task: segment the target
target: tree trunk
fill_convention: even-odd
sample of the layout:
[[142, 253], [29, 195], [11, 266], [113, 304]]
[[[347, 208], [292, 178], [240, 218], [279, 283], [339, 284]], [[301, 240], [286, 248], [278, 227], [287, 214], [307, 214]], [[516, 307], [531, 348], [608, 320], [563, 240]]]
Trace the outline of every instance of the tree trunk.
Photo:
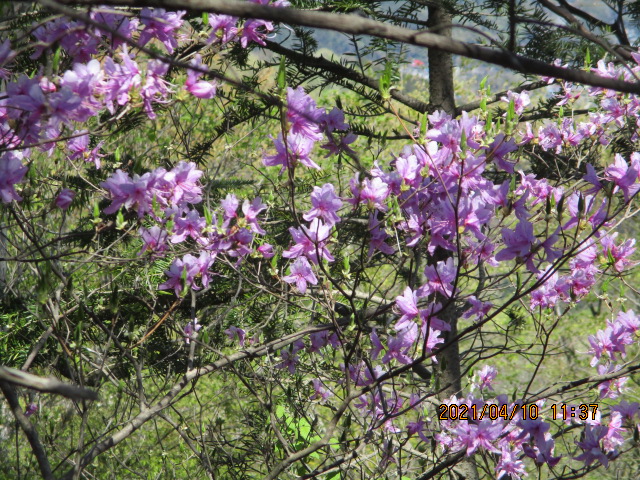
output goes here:
[[[430, 102], [432, 106], [451, 115], [455, 115], [455, 100], [453, 78], [453, 66], [451, 54], [434, 49], [429, 49], [428, 55], [429, 67], [429, 82]], [[434, 373], [438, 378], [440, 385], [447, 386], [442, 393], [442, 398], [447, 398], [453, 395], [461, 396], [461, 362], [458, 342], [448, 347], [442, 354], [438, 355], [439, 364]], [[431, 32], [451, 37], [451, 16], [444, 6], [444, 2], [439, 0], [428, 8], [428, 22]], [[473, 458], [464, 457], [455, 468], [456, 473], [466, 480], [478, 480], [479, 476], [476, 464]], [[454, 304], [450, 304], [440, 316], [442, 320], [448, 322], [452, 330], [445, 336], [445, 340], [457, 336], [457, 321], [460, 313]], [[450, 253], [437, 249], [434, 256], [428, 261], [434, 264], [449, 257]], [[448, 299], [439, 298], [445, 306]]]
[[[432, 106], [453, 115], [455, 111], [455, 102], [453, 80], [453, 72], [452, 57], [449, 53], [431, 48], [428, 51], [429, 75], [429, 86], [430, 102]], [[439, 0], [428, 8], [428, 24], [431, 32], [451, 37], [451, 17], [449, 13], [443, 6], [442, 0]]]

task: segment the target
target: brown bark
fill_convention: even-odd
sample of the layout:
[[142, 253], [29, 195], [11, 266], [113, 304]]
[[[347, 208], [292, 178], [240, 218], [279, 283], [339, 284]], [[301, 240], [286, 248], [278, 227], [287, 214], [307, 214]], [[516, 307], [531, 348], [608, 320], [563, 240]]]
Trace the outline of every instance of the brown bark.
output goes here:
[[[428, 52], [429, 70], [429, 81], [430, 103], [437, 109], [441, 109], [451, 115], [455, 115], [455, 96], [453, 78], [453, 62], [451, 54], [443, 50], [430, 48]], [[441, 398], [447, 398], [453, 395], [461, 396], [461, 362], [459, 344], [456, 340], [438, 356], [439, 365], [435, 373], [440, 385], [444, 387]], [[431, 32], [451, 39], [451, 15], [446, 9], [443, 1], [439, 0], [428, 7], [428, 22]], [[444, 305], [448, 305], [440, 317], [450, 325], [452, 330], [445, 335], [445, 342], [457, 336], [457, 323], [459, 312], [451, 300], [439, 295], [439, 301]], [[479, 476], [474, 458], [462, 457], [454, 470], [465, 480], [478, 480]], [[437, 249], [434, 257], [429, 258], [429, 262], [434, 264], [441, 260], [445, 260], [450, 257], [452, 253]]]
[[[429, 48], [428, 52], [429, 74], [429, 83], [430, 103], [437, 109], [443, 110], [451, 115], [455, 115], [455, 103], [453, 77], [453, 72], [452, 55], [444, 50], [433, 48]], [[428, 8], [428, 21], [430, 32], [438, 34], [451, 39], [451, 17], [440, 1]]]

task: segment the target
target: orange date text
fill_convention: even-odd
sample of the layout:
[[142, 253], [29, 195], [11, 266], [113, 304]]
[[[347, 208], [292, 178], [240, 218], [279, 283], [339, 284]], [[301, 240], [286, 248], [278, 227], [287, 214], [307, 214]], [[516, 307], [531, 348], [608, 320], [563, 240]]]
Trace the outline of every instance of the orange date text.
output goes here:
[[512, 420], [519, 412], [522, 419], [536, 420], [539, 415], [539, 409], [538, 404], [516, 404], [508, 405], [486, 404], [482, 406], [461, 404], [461, 405], [452, 404], [448, 405], [444, 404], [439, 405], [438, 410], [440, 420], [470, 420], [479, 421], [484, 419], [495, 420], [499, 419]]

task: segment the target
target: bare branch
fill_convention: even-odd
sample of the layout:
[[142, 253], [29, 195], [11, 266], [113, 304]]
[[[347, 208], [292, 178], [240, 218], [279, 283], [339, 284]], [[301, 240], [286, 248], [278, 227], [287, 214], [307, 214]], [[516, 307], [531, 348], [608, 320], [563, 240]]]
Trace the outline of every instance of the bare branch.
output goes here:
[[[335, 329], [333, 324], [326, 324], [307, 328], [260, 346], [249, 348], [224, 357], [217, 361], [204, 367], [188, 370], [184, 376], [153, 406], [142, 411], [135, 417], [122, 429], [107, 439], [95, 444], [93, 448], [81, 459], [80, 463], [63, 475], [61, 480], [71, 480], [75, 474], [90, 464], [96, 457], [115, 446], [127, 438], [137, 430], [145, 423], [156, 416], [173, 403], [176, 396], [194, 380], [228, 366], [243, 359], [260, 357], [290, 345], [303, 336], [316, 332]], [[343, 326], [348, 324], [349, 319], [340, 319], [337, 324]]]
[[[319, 68], [329, 73], [333, 73], [349, 80], [366, 86], [377, 91], [379, 87], [377, 79], [365, 75], [323, 57], [319, 57], [304, 55], [286, 48], [279, 44], [272, 42], [267, 42], [267, 48], [272, 51], [283, 55], [299, 64], [307, 65], [315, 68]], [[401, 103], [420, 113], [433, 112], [434, 108], [429, 104], [416, 99], [404, 94], [396, 89], [392, 89], [390, 93], [391, 97]]]
[[96, 392], [92, 390], [62, 382], [56, 379], [40, 377], [20, 370], [4, 366], [0, 366], [0, 380], [11, 384], [36, 390], [42, 392], [57, 394], [76, 400], [84, 399], [89, 400], [95, 400], [99, 397]]

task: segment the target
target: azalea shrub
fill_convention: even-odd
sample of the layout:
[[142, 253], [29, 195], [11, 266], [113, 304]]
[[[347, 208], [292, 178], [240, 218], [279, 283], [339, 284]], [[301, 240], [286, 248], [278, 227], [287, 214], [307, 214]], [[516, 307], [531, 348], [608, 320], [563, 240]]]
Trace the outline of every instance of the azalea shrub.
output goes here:
[[[281, 27], [270, 21], [149, 8], [135, 10], [99, 7], [46, 16], [39, 8], [22, 14], [31, 21], [6, 33], [0, 48], [0, 222], [3, 365], [59, 377], [97, 392], [100, 399], [66, 401], [55, 395], [3, 388], [10, 408], [1, 409], [3, 441], [15, 434], [20, 448], [1, 445], [7, 474], [19, 472], [20, 458], [46, 478], [88, 476], [121, 478], [142, 459], [161, 475], [223, 478], [433, 478], [468, 467], [476, 478], [581, 477], [624, 460], [637, 447], [640, 404], [633, 401], [639, 319], [621, 291], [631, 292], [635, 247], [631, 226], [640, 183], [639, 96], [547, 78], [534, 88], [507, 91], [495, 102], [486, 79], [478, 88], [479, 106], [456, 116], [440, 110], [415, 116], [390, 97], [391, 69], [380, 70], [380, 101], [397, 138], [363, 127], [357, 96], [336, 88], [332, 95], [322, 95], [289, 71], [291, 59], [269, 59], [269, 80], [228, 75], [225, 68], [255, 47], [266, 46]], [[600, 60], [590, 69], [600, 77], [633, 81], [640, 72], [640, 53], [627, 65]], [[248, 96], [262, 102], [246, 134], [242, 123], [228, 120]], [[14, 414], [24, 432], [41, 431], [30, 443], [11, 428]], [[533, 119], [542, 102], [550, 104], [550, 118]], [[575, 328], [569, 347], [562, 345], [569, 328]], [[286, 1], [256, 3], [287, 9]], [[111, 450], [123, 460], [106, 460]]]

